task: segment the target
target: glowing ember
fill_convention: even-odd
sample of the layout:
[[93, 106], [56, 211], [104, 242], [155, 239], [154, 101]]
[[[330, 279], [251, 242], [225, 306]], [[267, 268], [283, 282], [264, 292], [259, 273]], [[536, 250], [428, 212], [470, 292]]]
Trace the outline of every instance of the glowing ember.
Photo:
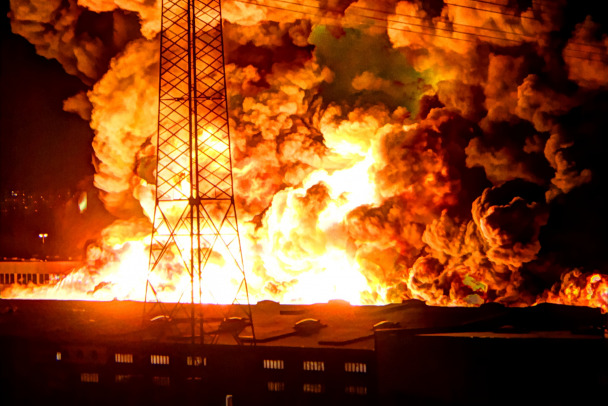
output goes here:
[[[310, 303], [342, 298], [352, 303], [380, 304], [414, 298], [438, 305], [476, 306], [490, 301], [519, 306], [547, 302], [599, 307], [608, 312], [608, 280], [603, 251], [605, 226], [592, 226], [603, 215], [604, 205], [591, 203], [604, 188], [603, 131], [608, 102], [602, 92], [608, 84], [606, 36], [592, 18], [572, 22], [573, 32], [564, 32], [557, 22], [566, 19], [559, 1], [548, 7], [541, 2], [437, 2], [372, 2], [367, 0], [335, 2], [331, 9], [311, 1], [292, 7], [283, 2], [226, 0], [223, 7], [235, 193], [251, 301], [271, 299], [286, 303]], [[85, 264], [54, 286], [10, 287], [1, 293], [5, 297], [107, 300], [118, 299], [144, 300], [154, 199], [157, 114], [159, 4], [152, 2], [72, 1], [49, 2], [13, 1], [12, 29], [31, 40], [45, 56], [59, 60], [68, 71], [94, 84], [89, 92], [66, 100], [66, 109], [91, 118], [97, 171], [95, 181], [107, 209], [119, 218], [89, 250]], [[202, 279], [204, 300], [228, 303], [240, 280], [219, 251], [212, 254]], [[177, 252], [170, 252], [152, 281], [163, 301], [176, 301], [188, 295], [190, 279]], [[85, 8], [94, 13], [115, 10], [112, 46], [80, 33], [80, 16]], [[189, 196], [190, 181], [175, 170], [180, 195]], [[112, 56], [108, 69], [101, 73], [102, 60]], [[127, 11], [139, 14], [140, 22], [126, 17]], [[178, 216], [183, 207], [175, 206], [168, 216]], [[86, 195], [79, 208], [86, 210]]]

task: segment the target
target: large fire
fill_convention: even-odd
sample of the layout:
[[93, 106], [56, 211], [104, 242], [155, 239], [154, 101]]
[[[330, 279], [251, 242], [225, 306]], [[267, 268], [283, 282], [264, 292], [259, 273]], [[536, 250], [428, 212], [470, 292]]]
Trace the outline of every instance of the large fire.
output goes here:
[[[223, 4], [224, 29], [235, 191], [250, 301], [270, 299], [285, 303], [310, 303], [341, 299], [357, 304], [382, 304], [412, 298], [439, 305], [473, 306], [492, 301], [518, 306], [547, 302], [599, 307], [608, 312], [608, 278], [604, 263], [576, 257], [575, 248], [565, 249], [561, 236], [578, 229], [561, 219], [560, 213], [578, 208], [577, 198], [602, 185], [601, 159], [586, 161], [584, 152], [601, 146], [595, 127], [602, 127], [606, 99], [600, 91], [608, 85], [607, 37], [591, 17], [563, 27], [565, 2], [528, 2], [455, 0], [450, 2], [344, 0], [296, 3], [276, 0], [251, 1], [227, 0]], [[145, 284], [150, 279], [166, 302], [187, 299], [191, 281], [178, 260], [164, 264], [162, 272], [149, 273], [149, 245], [154, 202], [160, 11], [159, 2], [96, 0], [11, 0], [13, 30], [30, 40], [45, 57], [57, 59], [67, 71], [94, 85], [89, 92], [66, 100], [64, 108], [89, 119], [95, 134], [96, 183], [107, 210], [119, 218], [88, 248], [86, 263], [53, 286], [10, 287], [1, 293], [6, 297], [102, 300], [145, 300]], [[223, 256], [217, 252], [203, 274], [204, 301], [228, 303], [239, 279]], [[88, 20], [96, 13], [112, 13], [113, 34], [109, 44], [86, 32], [78, 22], [86, 12]]]

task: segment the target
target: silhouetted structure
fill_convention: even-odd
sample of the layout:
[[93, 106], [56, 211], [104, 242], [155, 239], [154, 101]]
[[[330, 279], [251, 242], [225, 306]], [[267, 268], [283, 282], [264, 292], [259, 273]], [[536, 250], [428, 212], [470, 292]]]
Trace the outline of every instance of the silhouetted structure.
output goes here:
[[[310, 305], [280, 305], [274, 302], [260, 302], [252, 307], [258, 341], [256, 346], [237, 345], [229, 332], [219, 333], [217, 346], [193, 344], [171, 334], [170, 325], [177, 321], [161, 318], [139, 323], [143, 303], [117, 301], [103, 302], [0, 300], [0, 400], [3, 405], [50, 404], [73, 405], [223, 405], [227, 395], [233, 395], [234, 406], [335, 405], [545, 405], [592, 404], [603, 398], [608, 388], [606, 318], [599, 310], [546, 304], [527, 308], [507, 308], [495, 304], [472, 308], [431, 307], [415, 301], [384, 306], [353, 306], [338, 302]], [[202, 305], [204, 313], [212, 317], [223, 312], [218, 305]]]
[[[216, 272], [230, 272], [225, 278], [240, 278], [241, 282], [233, 294], [234, 302], [244, 304], [240, 327], [249, 329], [254, 336], [237, 221], [233, 190], [232, 169], [227, 107], [220, 1], [179, 0], [175, 1], [163, 1], [161, 43], [159, 112], [157, 157], [156, 203], [150, 257], [150, 273], [163, 272], [165, 266], [183, 265], [191, 279], [190, 307], [181, 306], [171, 309], [164, 302], [162, 294], [149, 278], [146, 290], [146, 302], [155, 300], [165, 314], [175, 318], [189, 319], [192, 343], [198, 335], [203, 343], [205, 335], [213, 337], [218, 328], [209, 328], [206, 335], [202, 314], [195, 314], [195, 303], [213, 302], [214, 294], [207, 291], [206, 278], [213, 264]], [[224, 265], [214, 264], [219, 254]], [[224, 318], [235, 315], [227, 312]]]

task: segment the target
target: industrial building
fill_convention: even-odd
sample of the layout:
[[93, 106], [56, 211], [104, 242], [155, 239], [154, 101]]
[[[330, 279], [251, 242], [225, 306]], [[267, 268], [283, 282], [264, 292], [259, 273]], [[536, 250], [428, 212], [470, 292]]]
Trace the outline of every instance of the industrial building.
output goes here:
[[64, 276], [81, 264], [74, 261], [43, 261], [34, 259], [28, 260], [15, 258], [11, 260], [0, 260], [0, 289], [10, 285], [26, 285], [30, 284], [35, 285], [40, 285], [56, 283]]
[[[451, 308], [431, 307], [417, 301], [381, 306], [353, 306], [340, 301], [311, 305], [286, 305], [265, 301], [252, 306], [257, 343], [248, 337], [219, 332], [214, 344], [191, 343], [191, 338], [180, 333], [180, 319], [144, 318], [144, 303], [124, 301], [113, 302], [0, 300], [0, 400], [3, 405], [48, 404], [77, 405], [225, 405], [227, 395], [235, 405], [478, 405], [546, 404], [559, 405], [581, 404], [604, 398], [608, 388], [606, 318], [598, 310], [545, 304], [527, 308], [508, 308], [498, 305], [485, 305], [478, 308]], [[202, 310], [211, 324], [221, 326], [222, 305], [204, 305]]]

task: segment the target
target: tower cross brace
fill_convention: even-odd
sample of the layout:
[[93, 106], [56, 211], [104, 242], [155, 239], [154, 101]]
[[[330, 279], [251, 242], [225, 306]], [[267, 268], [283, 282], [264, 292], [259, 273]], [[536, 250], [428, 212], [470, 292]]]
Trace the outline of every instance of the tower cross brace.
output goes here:
[[[236, 340], [241, 330], [250, 329], [251, 342], [256, 343], [243, 261], [234, 196], [224, 60], [221, 5], [219, 0], [163, 0], [160, 57], [159, 94], [155, 207], [150, 251], [149, 274], [146, 286], [146, 308], [149, 302], [161, 309], [161, 313], [176, 322], [180, 321], [189, 326], [189, 332], [179, 332], [196, 340], [214, 342], [224, 326], [229, 326]], [[173, 276], [177, 273], [187, 272], [190, 280], [187, 302], [182, 296], [172, 307], [166, 302], [162, 280]], [[213, 327], [204, 327], [217, 319], [203, 318], [203, 303], [213, 303], [224, 302], [223, 323], [238, 308], [244, 317]], [[237, 282], [220, 292], [212, 290], [209, 281], [218, 278]]]

